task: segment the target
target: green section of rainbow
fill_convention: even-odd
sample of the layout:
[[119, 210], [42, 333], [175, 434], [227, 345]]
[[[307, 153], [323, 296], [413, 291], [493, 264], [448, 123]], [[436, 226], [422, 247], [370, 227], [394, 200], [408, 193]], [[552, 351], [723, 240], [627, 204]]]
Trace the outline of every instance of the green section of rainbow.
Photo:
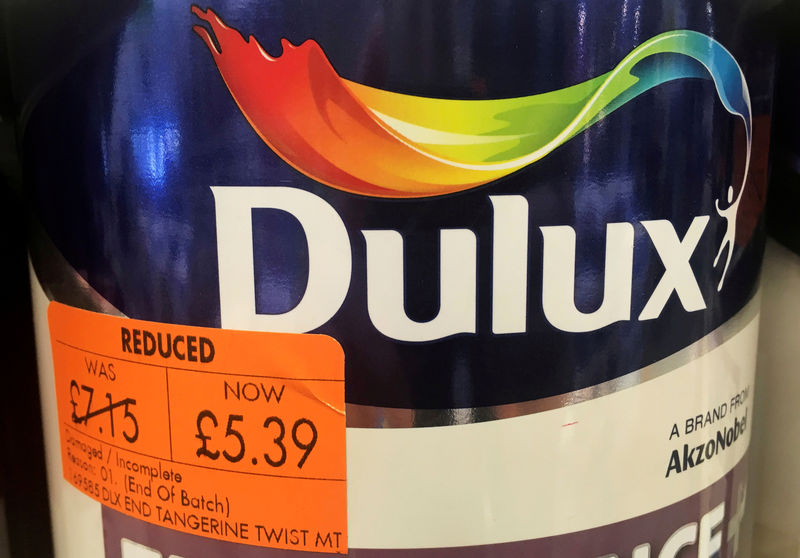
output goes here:
[[[348, 82], [348, 86], [388, 129], [429, 155], [454, 166], [490, 170], [516, 170], [542, 158], [577, 134], [645, 91], [669, 81], [687, 78], [708, 78], [714, 80], [727, 109], [744, 120], [749, 134], [750, 110], [746, 83], [732, 55], [711, 37], [693, 31], [679, 30], [661, 34], [645, 42], [630, 53], [610, 72], [568, 88], [526, 97], [492, 100], [450, 100], [403, 95]], [[653, 63], [646, 66], [641, 63], [649, 58]], [[663, 55], [657, 60], [651, 59], [656, 55]]]

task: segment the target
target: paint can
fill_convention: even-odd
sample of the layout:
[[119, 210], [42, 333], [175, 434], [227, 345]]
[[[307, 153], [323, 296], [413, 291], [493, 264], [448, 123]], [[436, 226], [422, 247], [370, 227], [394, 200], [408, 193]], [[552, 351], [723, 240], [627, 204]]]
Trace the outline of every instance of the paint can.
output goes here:
[[[83, 13], [48, 18], [47, 34], [8, 29], [21, 108], [20, 132], [25, 178], [36, 214], [31, 260], [54, 535], [59, 558], [119, 558], [352, 555], [357, 556], [677, 556], [747, 556], [747, 454], [751, 425], [773, 64], [769, 35], [760, 24], [767, 4], [674, 1], [360, 2], [215, 1], [208, 5], [156, 0], [92, 3]], [[35, 10], [18, 7], [19, 13], [35, 21]]]

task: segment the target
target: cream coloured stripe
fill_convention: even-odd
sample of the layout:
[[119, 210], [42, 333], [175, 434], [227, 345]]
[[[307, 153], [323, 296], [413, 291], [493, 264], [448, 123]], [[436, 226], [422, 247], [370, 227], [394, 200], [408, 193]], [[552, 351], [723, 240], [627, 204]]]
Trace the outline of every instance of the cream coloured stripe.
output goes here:
[[[736, 393], [748, 388], [751, 399], [758, 323], [757, 317], [725, 343], [668, 373], [632, 388], [566, 407], [509, 419], [454, 426], [407, 429], [347, 429], [349, 545], [353, 548], [417, 548], [479, 545], [537, 538], [589, 529], [645, 514], [686, 498], [717, 481], [744, 456], [749, 440], [749, 427], [739, 440], [707, 462], [665, 479], [671, 450], [697, 446], [714, 437], [717, 429], [732, 426], [735, 417], [751, 416], [749, 401], [715, 424], [686, 436], [683, 431], [685, 420], [728, 401]], [[674, 423], [681, 429], [681, 437], [668, 440]]]

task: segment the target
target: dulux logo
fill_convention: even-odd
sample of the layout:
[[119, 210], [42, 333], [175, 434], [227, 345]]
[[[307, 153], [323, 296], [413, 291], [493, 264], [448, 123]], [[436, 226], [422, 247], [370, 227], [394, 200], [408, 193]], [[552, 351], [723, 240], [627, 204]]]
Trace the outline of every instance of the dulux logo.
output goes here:
[[[281, 332], [306, 333], [323, 325], [337, 313], [349, 290], [352, 271], [351, 238], [338, 212], [322, 198], [302, 189], [287, 187], [212, 187], [215, 203], [222, 326]], [[567, 225], [538, 227], [542, 238], [542, 309], [547, 322], [566, 332], [590, 332], [622, 320], [652, 320], [658, 318], [674, 291], [686, 312], [702, 310], [707, 307], [690, 260], [711, 218], [707, 215], [696, 216], [682, 237], [669, 220], [607, 223], [603, 302], [594, 312], [582, 312], [575, 305], [576, 229]], [[459, 334], [477, 332], [477, 236], [472, 230], [465, 228], [441, 229], [439, 266], [440, 302], [438, 315], [423, 323], [409, 318], [404, 307], [404, 275], [403, 234], [396, 230], [361, 230], [366, 246], [367, 311], [375, 328], [391, 339], [412, 342], [432, 341]], [[305, 234], [309, 260], [307, 283], [304, 295], [294, 308], [281, 314], [256, 313], [252, 212], [260, 207], [285, 211], [298, 220]], [[494, 335], [526, 332], [528, 298], [529, 204], [521, 195], [488, 195], [493, 212], [491, 326]], [[634, 236], [636, 226], [642, 227], [666, 269], [642, 309], [632, 310]], [[735, 221], [728, 219], [728, 230], [715, 262], [727, 248], [728, 254], [722, 281], [730, 258]]]
[[[564, 89], [517, 98], [474, 101], [433, 99], [376, 89], [341, 78], [318, 43], [311, 39], [296, 47], [284, 38], [282, 56], [271, 57], [254, 38], [246, 39], [211, 10], [192, 9], [203, 24], [192, 27], [206, 44], [231, 95], [259, 137], [282, 159], [317, 182], [354, 194], [388, 198], [420, 198], [470, 190], [515, 172], [540, 159], [642, 93], [667, 82], [687, 78], [711, 79], [726, 111], [742, 119], [747, 136], [746, 181], [752, 141], [752, 120], [749, 93], [744, 75], [731, 53], [712, 37], [690, 30], [666, 31], [638, 45], [608, 73]], [[321, 198], [304, 190], [282, 187], [212, 187], [216, 203], [222, 326], [305, 333], [324, 325], [341, 307], [349, 288], [352, 270], [351, 239], [337, 211]], [[545, 317], [556, 328], [570, 332], [590, 332], [621, 320], [658, 318], [674, 291], [688, 313], [707, 307], [689, 261], [709, 221], [709, 216], [696, 216], [682, 238], [668, 220], [607, 224], [604, 299], [598, 310], [584, 314], [574, 303], [576, 231], [569, 225], [540, 227], [543, 243], [542, 305]], [[440, 307], [436, 318], [423, 323], [410, 319], [404, 309], [403, 235], [397, 230], [365, 230], [368, 313], [375, 328], [396, 341], [424, 342], [477, 331], [477, 240], [474, 232], [466, 228], [440, 230]], [[302, 225], [308, 246], [309, 268], [306, 292], [296, 307], [280, 315], [256, 314], [251, 210], [271, 207], [291, 213]], [[488, 195], [493, 211], [492, 333], [525, 333], [528, 289], [528, 201], [519, 195]], [[634, 234], [636, 225], [644, 228], [666, 271], [643, 308], [631, 313]], [[728, 226], [714, 264], [728, 251], [718, 290], [722, 288], [732, 254], [737, 212], [745, 182], [735, 195], [729, 187], [725, 208], [716, 207]], [[658, 66], [639, 64], [652, 56], [658, 56]], [[531, 122], [543, 125], [533, 133], [528, 130]]]

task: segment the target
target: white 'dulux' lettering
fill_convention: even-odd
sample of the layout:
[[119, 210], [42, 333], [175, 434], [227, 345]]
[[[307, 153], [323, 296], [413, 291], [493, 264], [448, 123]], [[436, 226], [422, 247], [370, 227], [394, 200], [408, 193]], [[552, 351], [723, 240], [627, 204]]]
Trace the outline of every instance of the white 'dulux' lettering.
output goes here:
[[[212, 187], [216, 208], [221, 313], [222, 327], [301, 333], [311, 331], [325, 324], [338, 312], [349, 289], [352, 271], [352, 253], [348, 231], [335, 209], [320, 197], [304, 190], [287, 187]], [[395, 340], [423, 343], [477, 330], [477, 237], [470, 229], [445, 229], [440, 231], [440, 259], [431, 276], [439, 276], [440, 300], [437, 316], [424, 323], [410, 319], [405, 310], [405, 268], [402, 233], [395, 230], [361, 230], [366, 244], [367, 311], [375, 329]], [[570, 332], [588, 332], [631, 318], [634, 246], [634, 223], [607, 223], [602, 303], [592, 312], [581, 312], [575, 304], [577, 234], [573, 226], [542, 226], [542, 306], [545, 318], [556, 328]], [[308, 248], [309, 262], [305, 293], [295, 307], [281, 314], [256, 313], [252, 210], [260, 208], [277, 209], [291, 214], [302, 226]], [[491, 326], [493, 334], [523, 333], [527, 330], [529, 223], [527, 199], [519, 195], [489, 195], [493, 211]], [[695, 217], [682, 240], [669, 220], [641, 221], [666, 270], [637, 319], [650, 320], [659, 317], [672, 293], [676, 293], [684, 309], [690, 313], [707, 307], [689, 262], [709, 221], [708, 215]]]
[[418, 342], [439, 339], [460, 333], [472, 333], [476, 332], [477, 254], [475, 233], [466, 229], [452, 229], [440, 231], [440, 303], [438, 315], [428, 322], [417, 322], [408, 318], [404, 308], [405, 292], [405, 278], [402, 234], [393, 230], [362, 230], [367, 245], [367, 299], [369, 316], [376, 329], [385, 335], [397, 340]]
[[544, 314], [550, 323], [561, 330], [572, 332], [586, 332], [596, 330], [616, 322], [630, 319], [633, 258], [634, 228], [630, 223], [611, 223], [607, 225], [606, 238], [604, 293], [600, 307], [593, 312], [583, 313], [576, 308], [574, 297], [575, 293], [575, 272], [576, 234], [574, 228], [567, 226], [540, 226], [544, 241], [542, 299]]
[[[279, 332], [302, 333], [318, 328], [328, 321], [339, 309], [349, 289], [352, 263], [351, 249], [347, 231], [340, 217], [330, 205], [319, 197], [303, 190], [286, 187], [212, 187], [216, 208], [216, 213], [221, 325], [226, 328], [249, 329]], [[258, 208], [269, 208], [285, 211], [297, 219], [305, 233], [308, 250], [309, 263], [307, 284], [303, 297], [293, 309], [281, 314], [261, 314], [256, 312], [253, 243], [252, 210]]]
[[665, 267], [665, 272], [639, 316], [639, 320], [655, 319], [660, 315], [672, 292], [676, 292], [684, 309], [691, 312], [704, 309], [706, 305], [695, 276], [689, 264], [690, 259], [702, 235], [709, 220], [709, 216], [700, 216], [694, 218], [683, 240], [679, 239], [671, 223], [667, 220], [649, 221], [642, 222], [650, 237]]
[[522, 195], [488, 196], [493, 208], [493, 233], [492, 256], [493, 260], [492, 281], [492, 331], [496, 334], [526, 332], [528, 272], [528, 202]]

